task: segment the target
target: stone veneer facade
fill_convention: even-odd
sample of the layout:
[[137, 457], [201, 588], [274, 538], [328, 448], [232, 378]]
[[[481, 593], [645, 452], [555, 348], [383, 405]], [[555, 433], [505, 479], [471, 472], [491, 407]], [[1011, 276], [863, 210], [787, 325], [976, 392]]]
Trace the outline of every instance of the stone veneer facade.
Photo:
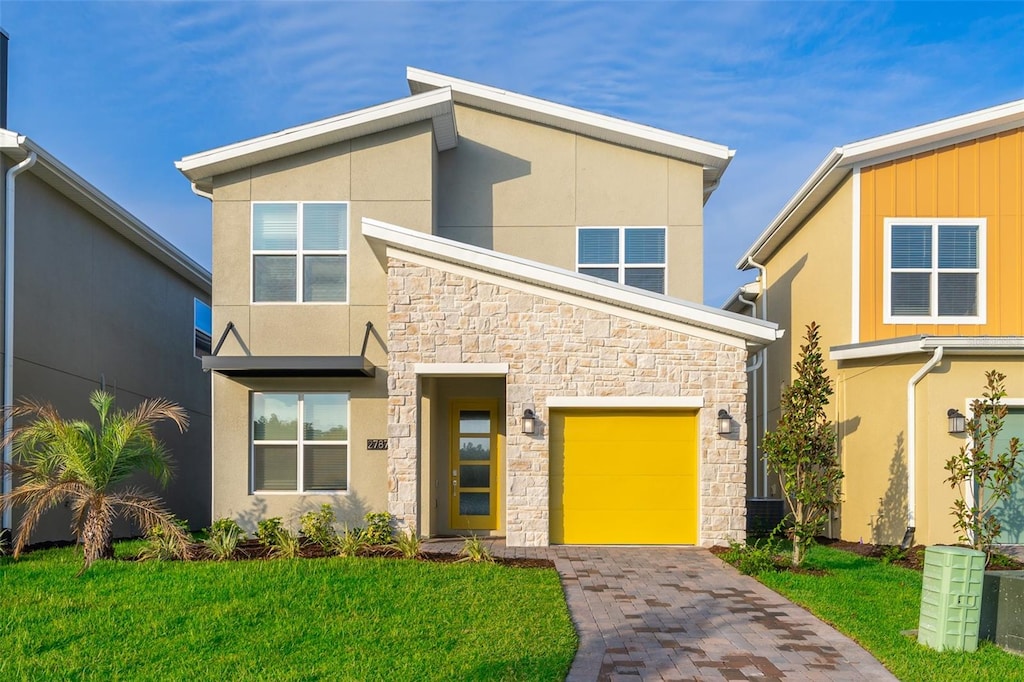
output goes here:
[[419, 495], [418, 434], [418, 378], [413, 367], [417, 363], [508, 363], [505, 468], [506, 543], [510, 546], [546, 546], [549, 542], [549, 466], [546, 428], [538, 428], [538, 435], [522, 435], [517, 426], [523, 405], [534, 404], [541, 425], [546, 423], [548, 396], [617, 396], [702, 397], [704, 406], [699, 415], [699, 544], [707, 546], [745, 537], [745, 429], [741, 426], [738, 438], [718, 436], [716, 414], [721, 407], [736, 415], [746, 414], [746, 349], [672, 331], [575, 304], [523, 292], [512, 288], [389, 257], [388, 298], [389, 399], [388, 428], [389, 509], [401, 526], [415, 528]]

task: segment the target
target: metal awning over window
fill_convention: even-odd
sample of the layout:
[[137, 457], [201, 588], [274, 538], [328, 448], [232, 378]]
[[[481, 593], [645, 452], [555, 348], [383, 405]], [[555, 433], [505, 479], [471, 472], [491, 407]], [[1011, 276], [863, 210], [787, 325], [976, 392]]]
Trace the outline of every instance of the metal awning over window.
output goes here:
[[231, 377], [375, 377], [375, 366], [362, 356], [210, 356], [202, 357], [202, 369], [216, 372]]
[[229, 356], [219, 356], [218, 353], [228, 334], [233, 332], [241, 341], [233, 323], [229, 321], [212, 353], [201, 358], [203, 371], [213, 371], [225, 376], [238, 378], [277, 377], [374, 377], [376, 368], [365, 356], [370, 334], [374, 326], [367, 321], [361, 354], [356, 356], [257, 356], [251, 355]]

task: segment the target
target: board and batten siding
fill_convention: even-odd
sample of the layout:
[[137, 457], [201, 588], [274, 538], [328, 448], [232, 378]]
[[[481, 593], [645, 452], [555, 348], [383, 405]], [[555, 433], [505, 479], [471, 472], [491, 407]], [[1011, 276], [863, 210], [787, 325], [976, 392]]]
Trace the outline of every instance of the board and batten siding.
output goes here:
[[[860, 341], [864, 342], [910, 335], [1024, 335], [1024, 274], [1020, 265], [1024, 260], [1024, 223], [1024, 129], [1019, 128], [927, 152], [863, 168], [860, 177]], [[987, 321], [982, 325], [883, 324], [883, 284], [886, 273], [884, 258], [884, 222], [886, 218], [985, 218], [987, 222], [985, 269], [987, 280]]]

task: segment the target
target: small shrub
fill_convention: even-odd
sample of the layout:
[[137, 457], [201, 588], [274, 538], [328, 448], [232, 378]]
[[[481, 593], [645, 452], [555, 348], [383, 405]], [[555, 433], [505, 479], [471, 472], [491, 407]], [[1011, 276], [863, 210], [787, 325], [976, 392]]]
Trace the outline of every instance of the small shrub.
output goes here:
[[411, 530], [398, 534], [393, 545], [402, 555], [404, 558], [411, 559], [417, 558], [420, 555], [422, 547], [422, 540], [419, 535]]
[[294, 533], [282, 526], [278, 530], [275, 536], [274, 541], [271, 545], [273, 549], [271, 553], [274, 558], [294, 558], [300, 555], [301, 543], [298, 535]]
[[203, 541], [204, 545], [217, 561], [229, 559], [233, 556], [239, 542], [245, 538], [246, 534], [234, 520], [229, 518], [222, 518], [213, 522], [210, 526], [207, 539]]
[[908, 550], [898, 545], [893, 545], [884, 547], [880, 561], [884, 564], [888, 564], [905, 560], [908, 555]]
[[[180, 539], [169, 532], [162, 525], [153, 525], [146, 532], [147, 545], [139, 552], [139, 558], [146, 560], [168, 561], [179, 559], [187, 559], [187, 549], [183, 549]], [[188, 525], [186, 521], [178, 519], [173, 519], [174, 525], [180, 529], [191, 543], [191, 537], [188, 531]]]
[[1014, 568], [1019, 564], [1016, 560], [1004, 554], [997, 552], [991, 552], [988, 565], [991, 567], [1008, 568]]
[[770, 539], [760, 545], [742, 544], [733, 540], [729, 541], [730, 549], [721, 555], [723, 559], [745, 575], [756, 576], [776, 569], [775, 561], [777, 553], [777, 547], [775, 541]]
[[475, 563], [486, 562], [494, 562], [494, 558], [490, 550], [479, 537], [473, 535], [465, 539], [464, 545], [459, 554], [460, 556], [459, 562], [471, 562]]
[[273, 546], [277, 536], [283, 528], [283, 521], [281, 517], [273, 517], [258, 522], [256, 534], [257, 539], [264, 545], [269, 546]]
[[353, 557], [357, 556], [364, 551], [367, 546], [363, 530], [359, 528], [356, 528], [351, 531], [347, 530], [336, 538], [333, 549], [339, 556], [346, 557]]
[[326, 551], [333, 546], [337, 538], [337, 534], [334, 527], [336, 517], [331, 504], [323, 504], [318, 512], [311, 511], [302, 515], [300, 519], [301, 533], [307, 541], [319, 545]]
[[272, 548], [271, 556], [285, 558], [292, 558], [299, 555], [301, 547], [299, 537], [285, 527], [281, 517], [273, 517], [260, 521], [257, 525], [256, 535], [260, 542], [264, 545]]
[[374, 546], [383, 546], [391, 544], [393, 540], [393, 530], [392, 526], [393, 516], [387, 512], [370, 512], [364, 517], [367, 523], [367, 527], [363, 533], [364, 538], [369, 545]]

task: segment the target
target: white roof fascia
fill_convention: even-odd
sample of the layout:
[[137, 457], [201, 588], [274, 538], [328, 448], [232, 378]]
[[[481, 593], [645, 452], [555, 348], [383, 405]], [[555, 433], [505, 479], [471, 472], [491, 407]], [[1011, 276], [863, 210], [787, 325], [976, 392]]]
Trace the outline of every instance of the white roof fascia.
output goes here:
[[1002, 132], [1024, 126], [1024, 99], [1004, 104], [834, 148], [735, 265], [738, 270], [750, 269], [749, 258], [760, 261], [770, 255], [801, 223], [840, 182], [854, 166], [869, 166]]
[[209, 295], [212, 289], [212, 275], [208, 271], [167, 240], [29, 138], [11, 131], [0, 129], [0, 150], [20, 162], [30, 152], [36, 152], [37, 162], [29, 171], [38, 176], [92, 215], [182, 277]]
[[436, 148], [440, 152], [457, 146], [458, 138], [451, 89], [442, 88], [280, 131], [184, 157], [175, 163], [177, 169], [202, 189], [209, 190], [211, 177], [260, 163], [428, 119], [432, 121]]
[[424, 255], [437, 260], [467, 266], [471, 269], [498, 274], [506, 278], [536, 285], [543, 289], [563, 291], [620, 308], [632, 309], [651, 316], [700, 328], [760, 346], [765, 345], [781, 337], [782, 333], [775, 324], [666, 296], [650, 293], [498, 252], [411, 230], [368, 218], [362, 218], [362, 234], [400, 250]]
[[894, 155], [900, 156], [909, 155], [1008, 130], [1024, 125], [1024, 99], [957, 116], [842, 146], [844, 164], [857, 164], [866, 165], [879, 162], [879, 157]]
[[965, 337], [918, 336], [920, 337], [905, 337], [883, 341], [832, 347], [829, 351], [829, 360], [838, 361], [874, 358], [915, 353], [930, 353], [942, 346], [946, 355], [1024, 355], [1024, 337], [997, 337], [991, 336]]
[[834, 148], [818, 167], [791, 198], [763, 232], [739, 259], [735, 267], [740, 270], [752, 269], [749, 260], [761, 261], [762, 257], [761, 252], [770, 244], [769, 254], [791, 232], [791, 228], [812, 211], [816, 206], [839, 182], [825, 183], [826, 178], [834, 181], [835, 175], [831, 177], [842, 157], [841, 148]]
[[705, 168], [705, 184], [712, 184], [722, 175], [736, 152], [725, 146], [629, 121], [552, 102], [412, 67], [407, 67], [407, 79], [412, 93], [428, 92], [436, 88], [450, 87], [457, 102], [535, 122], [624, 146], [638, 149], [701, 165]]

